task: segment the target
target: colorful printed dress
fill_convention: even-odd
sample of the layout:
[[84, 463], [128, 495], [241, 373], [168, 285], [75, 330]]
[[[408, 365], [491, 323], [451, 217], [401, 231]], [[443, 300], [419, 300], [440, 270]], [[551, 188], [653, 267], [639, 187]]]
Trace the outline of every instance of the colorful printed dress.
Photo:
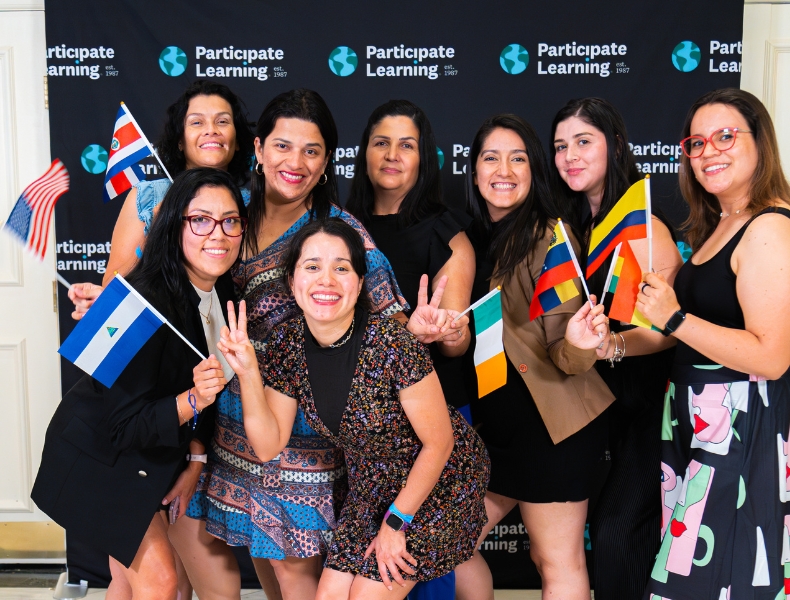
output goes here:
[[[337, 435], [333, 434], [318, 416], [309, 377], [305, 349], [306, 326], [303, 317], [278, 327], [272, 334], [262, 370], [264, 384], [296, 400], [309, 426], [345, 453], [349, 490], [339, 518], [325, 567], [381, 581], [375, 555], [364, 560], [365, 551], [380, 529], [385, 512], [403, 487], [422, 446], [401, 406], [398, 391], [417, 383], [433, 371], [429, 351], [395, 320], [371, 315], [357, 331], [362, 339], [348, 398]], [[420, 507], [405, 534], [408, 552], [417, 560], [416, 575], [403, 578], [425, 581], [444, 575], [471, 557], [486, 519], [484, 499], [489, 473], [489, 460], [482, 440], [453, 407], [449, 407], [455, 445], [435, 487]]]
[[[784, 600], [790, 589], [790, 485], [788, 465], [790, 450], [790, 374], [770, 382], [717, 364], [679, 341], [666, 397], [662, 433], [662, 542], [645, 595], [645, 600]], [[736, 276], [729, 265], [733, 253], [751, 220], [711, 259], [697, 266], [688, 260], [678, 273], [674, 284], [681, 309], [720, 326], [744, 330], [744, 318], [736, 294]], [[789, 218], [790, 210], [776, 209]]]
[[[335, 494], [345, 490], [344, 482], [334, 483], [346, 476], [342, 453], [326, 440], [316, 434], [300, 412], [297, 416], [288, 445], [275, 460], [263, 463], [256, 457], [244, 430], [238, 380], [234, 377], [217, 400], [218, 412], [214, 439], [208, 452], [209, 458], [186, 515], [205, 520], [208, 532], [232, 545], [249, 547], [251, 557], [283, 559], [289, 556], [306, 557], [326, 553], [336, 521]], [[239, 264], [232, 272], [239, 297], [247, 302], [248, 332], [263, 368], [263, 355], [273, 328], [301, 313], [292, 295], [285, 293], [279, 285], [282, 269], [279, 265], [292, 235], [312, 219], [309, 211], [278, 239], [256, 256]], [[364, 282], [373, 305], [382, 315], [389, 316], [407, 308], [388, 262], [356, 219], [333, 205], [330, 214], [341, 218], [357, 229], [366, 244], [368, 273]]]

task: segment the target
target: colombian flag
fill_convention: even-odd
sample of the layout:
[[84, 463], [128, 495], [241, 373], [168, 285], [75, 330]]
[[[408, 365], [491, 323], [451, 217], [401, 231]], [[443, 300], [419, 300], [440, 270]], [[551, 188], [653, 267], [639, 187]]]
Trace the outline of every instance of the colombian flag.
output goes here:
[[507, 364], [503, 344], [503, 324], [500, 287], [497, 287], [472, 305], [476, 342], [474, 354], [474, 361], [478, 384], [478, 397], [482, 397], [502, 386], [506, 383]]
[[648, 207], [649, 179], [645, 178], [632, 185], [618, 201], [607, 216], [592, 230], [590, 240], [586, 274], [588, 278], [599, 268], [619, 243], [626, 240], [639, 239], [647, 237], [647, 222], [650, 217]]
[[542, 270], [537, 282], [530, 308], [530, 321], [534, 319], [580, 294], [573, 281], [578, 275], [573, 260], [569, 246], [564, 235], [564, 231], [558, 222], [555, 226], [552, 239], [549, 245]]
[[610, 318], [656, 331], [660, 331], [647, 320], [636, 307], [636, 300], [642, 280], [642, 271], [628, 241], [624, 241], [619, 249], [619, 253], [614, 257], [611, 281], [605, 290], [614, 294], [609, 314]]

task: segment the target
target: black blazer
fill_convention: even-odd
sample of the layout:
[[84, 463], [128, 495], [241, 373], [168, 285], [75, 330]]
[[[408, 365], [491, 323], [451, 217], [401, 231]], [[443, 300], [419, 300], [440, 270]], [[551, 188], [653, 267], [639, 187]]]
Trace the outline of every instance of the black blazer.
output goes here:
[[[163, 324], [142, 348], [110, 389], [86, 375], [63, 398], [48, 426], [41, 463], [31, 496], [39, 507], [70, 534], [110, 555], [126, 566], [130, 566], [147, 529], [163, 498], [185, 467], [189, 443], [195, 436], [208, 446], [212, 437], [216, 410], [214, 404], [202, 411], [194, 433], [190, 423], [180, 426], [175, 396], [193, 386], [192, 370], [201, 359], [168, 327]], [[219, 352], [214, 348], [208, 349], [198, 309], [200, 297], [191, 289], [186, 303], [186, 323], [181, 332], [205, 355]], [[230, 275], [224, 275], [214, 285], [226, 317], [227, 300], [234, 298]]]

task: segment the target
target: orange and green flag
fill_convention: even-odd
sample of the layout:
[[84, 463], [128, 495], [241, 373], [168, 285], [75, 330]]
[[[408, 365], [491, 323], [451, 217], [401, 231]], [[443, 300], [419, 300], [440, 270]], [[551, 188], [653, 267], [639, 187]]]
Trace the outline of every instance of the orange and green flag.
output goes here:
[[642, 271], [628, 241], [624, 241], [616, 248], [607, 282], [604, 288], [606, 292], [614, 293], [609, 314], [609, 318], [657, 331], [662, 331], [650, 323], [636, 307], [637, 294], [642, 283]]

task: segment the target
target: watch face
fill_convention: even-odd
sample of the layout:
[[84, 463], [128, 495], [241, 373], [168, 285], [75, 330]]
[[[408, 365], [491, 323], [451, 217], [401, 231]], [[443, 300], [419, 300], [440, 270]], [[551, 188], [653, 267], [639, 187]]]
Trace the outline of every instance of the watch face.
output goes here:
[[394, 513], [390, 513], [387, 517], [386, 521], [385, 521], [388, 526], [397, 531], [399, 531], [403, 528], [404, 520]]

